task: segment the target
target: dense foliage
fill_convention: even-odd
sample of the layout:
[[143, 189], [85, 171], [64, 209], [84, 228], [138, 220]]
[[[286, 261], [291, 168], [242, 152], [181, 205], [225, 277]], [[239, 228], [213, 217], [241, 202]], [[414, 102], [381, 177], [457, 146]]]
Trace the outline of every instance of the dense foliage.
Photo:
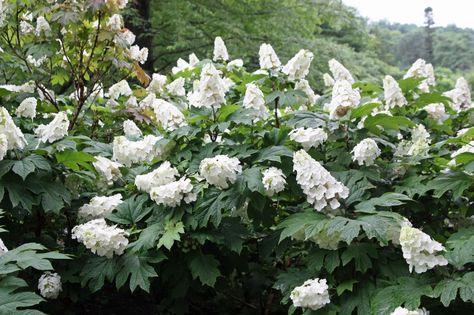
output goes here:
[[0, 314], [121, 314], [142, 312], [172, 314], [194, 313], [247, 314], [303, 313], [308, 314], [421, 314], [472, 313], [474, 298], [474, 229], [472, 225], [474, 206], [474, 109], [466, 80], [459, 78], [454, 89], [448, 91], [437, 85], [432, 65], [419, 58], [398, 82], [390, 76], [378, 78], [383, 84], [356, 81], [349, 70], [335, 59], [328, 61], [324, 95], [315, 95], [307, 80], [312, 62], [323, 62], [313, 51], [294, 49], [294, 57], [278, 56], [270, 45], [262, 43], [252, 52], [258, 63], [247, 65], [239, 60], [220, 37], [213, 39], [213, 55], [200, 61], [195, 54], [180, 60], [167, 76], [155, 73], [150, 78], [141, 67], [147, 60], [148, 50], [135, 44], [135, 35], [125, 27], [120, 12], [127, 4], [126, 0], [62, 1], [2, 1], [0, 66], [4, 81], [0, 87], [0, 195], [2, 208], [0, 250]]

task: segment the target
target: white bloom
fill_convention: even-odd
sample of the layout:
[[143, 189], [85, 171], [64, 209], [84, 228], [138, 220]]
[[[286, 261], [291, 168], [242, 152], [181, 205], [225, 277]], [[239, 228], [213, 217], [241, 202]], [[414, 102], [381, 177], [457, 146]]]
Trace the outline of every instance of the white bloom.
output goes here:
[[442, 266], [448, 264], [448, 261], [442, 256], [437, 256], [440, 252], [444, 251], [444, 247], [438, 242], [431, 239], [431, 237], [420, 230], [406, 225], [401, 228], [399, 241], [402, 248], [403, 256], [408, 264], [411, 273], [414, 269], [416, 273], [422, 273], [438, 265]]
[[264, 120], [268, 118], [269, 114], [267, 109], [265, 105], [265, 101], [263, 93], [254, 83], [250, 83], [246, 85], [246, 90], [243, 101], [243, 107], [252, 110], [252, 118], [255, 120]]
[[458, 111], [464, 110], [472, 107], [471, 94], [467, 81], [463, 77], [457, 78], [456, 84], [454, 89], [444, 93], [443, 95], [448, 96], [452, 101], [452, 105], [455, 110]]
[[449, 166], [453, 166], [456, 165], [456, 160], [455, 158], [459, 155], [463, 153], [473, 153], [474, 155], [474, 140], [469, 143], [463, 146], [459, 149], [452, 153], [451, 156], [452, 160], [448, 163]]
[[196, 107], [213, 107], [218, 108], [225, 103], [225, 93], [227, 92], [228, 88], [225, 81], [220, 77], [220, 73], [210, 62], [203, 67], [200, 78], [199, 82], [199, 86], [197, 87], [196, 102], [192, 105]]
[[122, 46], [129, 47], [134, 44], [136, 37], [134, 33], [127, 29], [123, 29], [123, 30], [117, 33], [114, 37], [114, 43], [119, 45]]
[[175, 74], [180, 72], [181, 71], [185, 70], [190, 69], [190, 67], [189, 63], [184, 60], [185, 59], [180, 58], [177, 60], [177, 64], [176, 66], [172, 68], [172, 73]]
[[377, 144], [374, 140], [370, 138], [366, 138], [357, 144], [352, 151], [353, 155], [353, 161], [357, 161], [360, 166], [364, 164], [368, 166], [373, 165], [376, 158], [380, 156], [381, 152], [377, 145]]
[[170, 162], [165, 161], [156, 169], [149, 173], [141, 175], [137, 175], [135, 179], [135, 184], [138, 190], [143, 191], [149, 193], [151, 188], [159, 186], [168, 184], [175, 181], [175, 178], [179, 176], [178, 172], [175, 168], [171, 166]]
[[441, 103], [433, 103], [424, 107], [423, 110], [424, 110], [428, 113], [428, 117], [438, 122], [438, 124], [441, 124], [449, 118], [449, 115], [446, 113], [444, 105]]
[[26, 21], [21, 21], [20, 24], [20, 30], [21, 34], [25, 35], [31, 33], [35, 31], [35, 27]]
[[119, 205], [123, 202], [121, 194], [116, 194], [108, 197], [106, 196], [97, 196], [92, 198], [88, 204], [85, 204], [79, 208], [78, 216], [85, 221], [106, 217], [109, 214]]
[[355, 82], [351, 74], [350, 73], [341, 63], [334, 59], [330, 59], [328, 63], [329, 64], [329, 68], [332, 74], [335, 81], [348, 81], [351, 85]]
[[157, 74], [159, 73], [155, 73], [152, 75], [152, 79], [147, 89], [148, 92], [156, 93], [160, 93], [164, 91], [165, 85], [166, 87], [167, 78], [165, 75]]
[[401, 89], [397, 81], [391, 76], [387, 75], [383, 81], [384, 95], [385, 99], [386, 107], [393, 108], [397, 106], [401, 107], [407, 104], [407, 101], [403, 94]]
[[7, 137], [3, 134], [0, 134], [0, 161], [3, 160], [7, 153], [8, 149], [8, 141]]
[[123, 127], [125, 136], [130, 140], [135, 140], [142, 137], [142, 133], [141, 131], [135, 123], [131, 120], [125, 120], [123, 123]]
[[40, 125], [36, 128], [34, 132], [41, 142], [47, 143], [47, 142], [51, 143], [61, 139], [68, 135], [69, 120], [65, 111], [55, 114], [54, 118], [49, 124], [45, 125]]
[[123, 166], [122, 164], [112, 161], [109, 159], [104, 157], [98, 156], [94, 158], [97, 160], [93, 162], [93, 165], [97, 172], [106, 179], [108, 185], [112, 185], [114, 181], [118, 179], [121, 175], [120, 170], [119, 168]]
[[230, 70], [232, 70], [234, 68], [239, 68], [243, 67], [243, 60], [241, 59], [237, 59], [230, 61], [227, 65], [227, 69]]
[[115, 100], [119, 98], [121, 96], [128, 96], [132, 95], [132, 91], [127, 81], [125, 80], [121, 80], [120, 82], [116, 83], [109, 88], [108, 94], [109, 98]]
[[57, 298], [62, 290], [61, 277], [56, 273], [45, 272], [39, 279], [38, 284], [38, 290], [39, 290], [42, 297], [49, 299], [57, 299]]
[[39, 16], [36, 21], [36, 35], [39, 36], [43, 33], [46, 35], [47, 35], [51, 32], [51, 28], [49, 24], [46, 19], [42, 16]]
[[419, 124], [419, 125], [411, 130], [411, 140], [404, 140], [400, 141], [394, 154], [396, 156], [425, 156], [429, 149], [429, 144], [431, 143], [430, 136], [423, 124]]
[[262, 182], [266, 191], [267, 195], [271, 197], [276, 193], [278, 193], [284, 190], [286, 183], [285, 176], [281, 170], [275, 167], [270, 167], [262, 172]]
[[301, 144], [306, 151], [313, 147], [315, 148], [323, 144], [327, 140], [328, 136], [326, 132], [321, 128], [306, 128], [303, 127], [292, 130], [289, 135], [290, 139]]
[[189, 66], [191, 67], [195, 67], [200, 61], [196, 55], [194, 54], [196, 53], [193, 53], [189, 55]]
[[107, 27], [111, 30], [116, 31], [121, 30], [123, 27], [123, 19], [121, 15], [119, 14], [113, 14], [109, 19], [107, 23]]
[[221, 37], [217, 36], [214, 41], [214, 45], [213, 60], [216, 61], [227, 61], [229, 58], [228, 52], [224, 42]]
[[353, 89], [351, 84], [347, 81], [336, 81], [333, 87], [332, 94], [332, 99], [330, 103], [325, 105], [326, 110], [330, 111], [330, 119], [338, 119], [344, 116], [350, 109], [358, 106], [360, 101], [360, 95], [358, 91]]
[[231, 158], [226, 155], [218, 155], [212, 158], [207, 158], [203, 159], [200, 163], [199, 172], [201, 176], [205, 178], [208, 183], [222, 189], [226, 189], [237, 180], [237, 175], [242, 172], [242, 166], [240, 165], [240, 161], [236, 158]]
[[167, 91], [172, 95], [177, 96], [185, 96], [186, 94], [186, 92], [184, 86], [185, 82], [185, 78], [183, 77], [179, 77], [181, 78], [178, 78], [173, 81], [166, 86]]
[[283, 67], [282, 72], [288, 75], [288, 80], [292, 81], [304, 79], [309, 72], [310, 65], [313, 58], [313, 53], [307, 50], [301, 49], [295, 56], [289, 60], [287, 64]]
[[116, 227], [116, 225], [110, 227], [103, 218], [99, 218], [80, 225], [75, 226], [72, 230], [72, 238], [77, 240], [82, 243], [95, 254], [99, 256], [104, 256], [110, 259], [114, 254], [119, 255], [123, 254], [124, 251], [128, 244], [127, 236], [130, 234], [122, 229]]
[[324, 73], [323, 76], [324, 85], [327, 87], [333, 87], [334, 83], [335, 85], [335, 81], [328, 73]]
[[28, 97], [21, 102], [19, 106], [16, 110], [15, 112], [18, 117], [23, 117], [32, 119], [36, 117], [36, 113], [37, 101], [34, 97]]
[[281, 63], [278, 57], [273, 48], [270, 44], [263, 43], [260, 47], [259, 52], [259, 59], [260, 69], [269, 70], [273, 70], [280, 69], [281, 65]]
[[0, 238], [0, 256], [5, 253], [8, 252], [8, 249], [3, 242], [2, 238], [1, 240]]
[[297, 287], [292, 290], [290, 297], [295, 307], [308, 308], [312, 310], [316, 310], [320, 309], [330, 302], [328, 287], [326, 279], [321, 279], [318, 278], [314, 279], [310, 279], [304, 282], [303, 285]]
[[41, 66], [47, 58], [47, 56], [43, 56], [37, 59], [32, 56], [33, 55], [28, 55], [26, 59], [28, 63], [32, 65], [32, 66], [37, 68]]
[[161, 99], [156, 99], [152, 105], [154, 112], [156, 120], [166, 131], [172, 131], [176, 129], [188, 125], [183, 114], [177, 107], [172, 104]]
[[0, 88], [7, 90], [11, 92], [22, 93], [33, 93], [35, 90], [35, 84], [32, 80], [21, 85], [13, 85], [9, 84], [5, 85], [0, 85]]
[[427, 315], [430, 313], [424, 309], [418, 309], [411, 311], [407, 309], [400, 306], [396, 308], [390, 315]]
[[137, 163], [150, 162], [161, 155], [161, 152], [159, 148], [155, 148], [155, 145], [162, 137], [151, 135], [146, 135], [143, 140], [137, 141], [131, 141], [123, 136], [115, 137], [113, 143], [113, 160], [117, 161], [125, 166], [129, 167], [133, 164]]
[[129, 108], [138, 107], [138, 102], [136, 97], [132, 95], [128, 99], [125, 103], [126, 107]]
[[404, 76], [404, 79], [409, 78], [424, 78], [424, 80], [420, 83], [418, 87], [421, 91], [425, 93], [429, 92], [429, 87], [435, 85], [435, 80], [433, 68], [431, 64], [427, 64], [426, 61], [420, 58], [420, 59], [416, 60], [414, 64], [410, 68]]
[[319, 95], [316, 95], [310, 86], [308, 81], [304, 79], [299, 80], [301, 81], [296, 82], [295, 86], [295, 90], [299, 90], [303, 91], [306, 94], [307, 98], [306, 104], [312, 105], [313, 104], [314, 104], [319, 97]]
[[140, 63], [140, 64], [144, 64], [147, 61], [148, 57], [148, 52], [149, 54], [148, 48], [144, 47], [140, 49], [141, 48], [137, 45], [133, 45], [135, 46], [130, 47], [130, 55], [131, 59], [132, 59]]
[[192, 193], [193, 186], [190, 180], [184, 177], [176, 181], [174, 181], [160, 186], [152, 187], [150, 191], [150, 195], [151, 199], [155, 201], [159, 205], [164, 205], [170, 207], [174, 207], [179, 206], [183, 198], [187, 204], [196, 200], [196, 195]]
[[[22, 149], [26, 146], [27, 142], [22, 132], [15, 124], [13, 120], [8, 112], [4, 107], [0, 107], [0, 134], [5, 136], [7, 142], [7, 146], [8, 150], [15, 149]], [[5, 146], [5, 143], [2, 144]]]
[[318, 162], [311, 158], [312, 157], [303, 150], [296, 151], [293, 157], [294, 169], [297, 174], [296, 179], [298, 183], [307, 197], [307, 201], [314, 206], [317, 211], [320, 211], [329, 205], [333, 209], [337, 209], [340, 205], [338, 199], [341, 198], [346, 199], [349, 194], [348, 188], [338, 181]]

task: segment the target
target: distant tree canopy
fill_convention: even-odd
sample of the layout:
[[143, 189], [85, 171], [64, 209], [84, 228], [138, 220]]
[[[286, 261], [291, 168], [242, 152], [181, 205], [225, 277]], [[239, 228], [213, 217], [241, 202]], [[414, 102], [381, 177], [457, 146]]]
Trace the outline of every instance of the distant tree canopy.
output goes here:
[[[302, 47], [310, 50], [315, 54], [310, 79], [315, 89], [320, 92], [324, 89], [321, 78], [323, 73], [328, 71], [327, 61], [334, 57], [347, 66], [357, 78], [364, 80], [376, 80], [381, 81], [383, 74], [391, 74], [398, 78], [418, 58], [427, 56], [426, 40], [426, 32], [423, 27], [403, 24], [392, 24], [385, 22], [370, 24], [353, 8], [347, 6], [338, 0], [217, 0], [213, 1], [201, 0], [147, 0], [135, 2], [126, 12], [127, 26], [138, 35], [138, 43], [142, 46], [151, 47], [151, 55], [145, 67], [149, 72], [164, 72], [174, 66], [177, 58], [185, 58], [194, 51], [201, 58], [211, 52], [214, 38], [219, 35], [225, 40], [232, 58], [238, 56], [243, 58], [247, 68], [257, 68], [259, 45], [264, 42], [272, 44], [282, 61], [286, 62]], [[458, 75], [465, 75], [472, 85], [474, 81], [474, 29], [462, 29], [454, 26], [440, 27], [431, 25], [433, 63], [446, 79], [446, 85], [451, 86]], [[423, 18], [424, 12], [420, 12], [420, 22]]]

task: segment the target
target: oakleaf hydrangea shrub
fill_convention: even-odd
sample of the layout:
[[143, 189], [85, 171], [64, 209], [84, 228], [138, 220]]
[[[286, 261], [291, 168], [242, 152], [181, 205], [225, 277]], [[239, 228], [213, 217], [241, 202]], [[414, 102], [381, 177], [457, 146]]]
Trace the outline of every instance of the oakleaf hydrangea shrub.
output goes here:
[[340, 61], [329, 59], [323, 87], [313, 87], [306, 79], [316, 54], [304, 48], [286, 61], [266, 42], [254, 53], [260, 69], [249, 67], [225, 46], [225, 38], [216, 37], [212, 55], [181, 57], [169, 73], [147, 73], [140, 67], [148, 59], [148, 48], [135, 45], [136, 35], [126, 28], [122, 14], [128, 0], [0, 1], [0, 66], [2, 70], [0, 90], [0, 198], [3, 211], [0, 245], [0, 314], [19, 314], [25, 312], [67, 314], [138, 312], [173, 314], [196, 313], [249, 314], [445, 314], [472, 313], [474, 270], [474, 111], [469, 87], [462, 77], [449, 92], [437, 88], [434, 66], [419, 58], [401, 79], [387, 75], [378, 82], [359, 82]]

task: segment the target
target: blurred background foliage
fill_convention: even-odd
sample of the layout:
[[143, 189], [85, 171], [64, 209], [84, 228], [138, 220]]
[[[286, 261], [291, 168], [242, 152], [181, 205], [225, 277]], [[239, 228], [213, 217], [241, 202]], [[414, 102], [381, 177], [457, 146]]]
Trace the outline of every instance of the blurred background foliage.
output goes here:
[[[353, 8], [347, 6], [338, 0], [140, 0], [134, 0], [125, 13], [127, 27], [138, 35], [138, 45], [150, 47], [150, 58], [144, 68], [150, 72], [166, 72], [172, 68], [178, 58], [186, 59], [190, 53], [195, 52], [198, 57], [208, 56], [212, 53], [214, 37], [221, 36], [225, 41], [231, 57], [242, 57], [247, 69], [258, 69], [258, 50], [261, 43], [271, 43], [284, 63], [302, 47], [311, 50], [315, 56], [309, 78], [315, 90], [321, 93], [324, 88], [322, 81], [322, 74], [328, 71], [327, 61], [332, 58], [339, 59], [359, 80], [370, 80], [380, 82], [386, 73], [400, 78], [406, 69], [419, 57], [428, 59], [426, 45], [426, 27], [421, 27], [411, 24], [393, 24], [386, 22], [370, 23]], [[474, 87], [474, 30], [459, 28], [455, 26], [440, 27], [432, 26], [433, 58], [432, 62], [436, 69], [438, 82], [444, 88], [451, 88], [458, 76], [463, 75]], [[425, 12], [420, 12], [421, 21]]]

